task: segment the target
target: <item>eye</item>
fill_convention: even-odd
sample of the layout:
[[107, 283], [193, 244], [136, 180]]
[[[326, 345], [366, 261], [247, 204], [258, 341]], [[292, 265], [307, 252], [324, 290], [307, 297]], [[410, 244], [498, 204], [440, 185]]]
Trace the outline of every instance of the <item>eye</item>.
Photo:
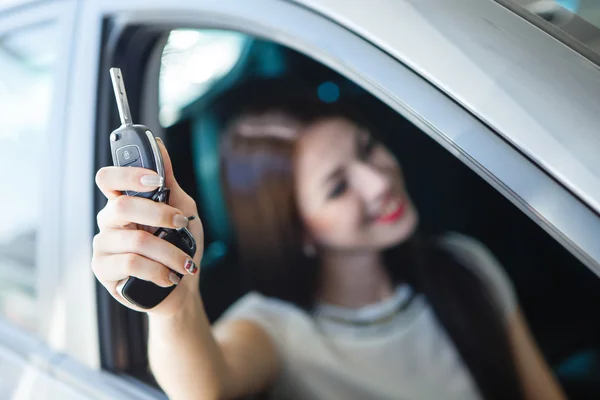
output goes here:
[[345, 193], [348, 187], [348, 184], [346, 179], [340, 179], [335, 185], [329, 193], [328, 198], [333, 199], [339, 197]]

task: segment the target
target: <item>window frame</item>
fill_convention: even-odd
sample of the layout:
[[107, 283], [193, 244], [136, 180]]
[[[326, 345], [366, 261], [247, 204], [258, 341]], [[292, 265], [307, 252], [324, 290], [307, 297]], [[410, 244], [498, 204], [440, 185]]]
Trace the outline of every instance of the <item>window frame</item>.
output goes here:
[[[124, 6], [112, 0], [100, 6], [104, 15], [110, 16], [113, 29], [123, 32], [128, 26], [141, 25], [167, 30], [180, 28], [199, 29], [212, 28], [234, 30], [271, 40], [301, 52], [350, 79], [402, 115], [459, 159], [498, 191], [594, 272], [600, 276], [600, 251], [594, 242], [595, 233], [600, 232], [600, 217], [564, 186], [479, 118], [425, 78], [359, 34], [308, 7], [290, 2], [255, 0], [251, 7], [234, 1], [208, 2], [185, 0], [175, 5], [163, 6], [135, 0]], [[107, 50], [101, 63], [99, 83], [100, 98], [98, 121], [111, 121], [106, 115], [113, 113], [112, 120], [116, 118], [115, 110], [109, 110], [110, 83], [105, 73], [111, 54]], [[111, 318], [105, 315], [102, 320], [121, 324], [122, 334], [127, 335], [128, 318]], [[103, 360], [116, 360], [115, 348], [103, 348]], [[157, 116], [143, 115], [142, 120], [149, 126], [160, 126]], [[106, 161], [106, 151], [96, 151], [97, 167]], [[103, 299], [110, 295], [99, 287], [98, 299]], [[107, 125], [100, 124], [95, 136], [109, 129]], [[111, 308], [99, 309], [100, 313], [121, 312]], [[144, 65], [147, 71], [156, 71], [156, 66]], [[570, 209], [569, 219], [559, 210]], [[154, 79], [158, 86], [158, 77], [147, 76], [148, 82]], [[133, 108], [141, 106], [134, 101], [129, 101]], [[132, 343], [124, 336], [124, 343]], [[110, 362], [102, 366], [110, 368]], [[121, 366], [127, 370], [127, 362]], [[99, 212], [99, 203], [94, 210]], [[128, 84], [136, 85], [128, 79]]]

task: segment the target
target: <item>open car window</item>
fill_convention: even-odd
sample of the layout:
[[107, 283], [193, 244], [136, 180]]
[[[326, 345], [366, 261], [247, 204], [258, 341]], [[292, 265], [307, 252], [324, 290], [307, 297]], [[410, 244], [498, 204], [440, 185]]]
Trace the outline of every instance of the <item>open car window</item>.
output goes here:
[[[201, 90], [189, 79], [181, 76], [176, 80], [168, 80], [161, 74], [159, 91], [167, 92], [177, 88], [190, 94], [173, 122], [162, 123], [167, 144], [178, 155], [172, 160], [177, 171], [187, 171], [181, 185], [195, 195], [205, 227], [210, 265], [203, 271], [202, 292], [209, 317], [213, 322], [236, 300], [243, 295], [244, 285], [233, 248], [228, 241], [232, 232], [227, 232], [227, 219], [218, 178], [218, 138], [231, 111], [240, 100], [229, 96], [229, 89], [243, 82], [257, 79], [282, 78], [303, 83], [314, 90], [323, 101], [335, 101], [340, 98], [352, 98], [379, 121], [385, 121], [386, 143], [402, 163], [408, 186], [422, 217], [422, 224], [433, 231], [454, 230], [474, 236], [487, 245], [500, 260], [515, 286], [521, 306], [544, 353], [552, 367], [570, 393], [585, 393], [580, 379], [600, 391], [600, 342], [596, 339], [600, 333], [600, 323], [588, 319], [588, 326], [567, 332], [560, 327], [581, 325], [587, 314], [586, 305], [600, 306], [600, 283], [592, 272], [505, 198], [458, 159], [397, 112], [347, 79], [297, 51], [267, 40], [248, 37], [239, 41], [247, 43], [243, 59], [238, 56], [236, 66], [210, 79], [211, 85], [204, 85]], [[215, 52], [230, 60], [229, 43], [215, 41]], [[178, 62], [183, 64], [197, 56], [194, 51], [180, 52]], [[169, 44], [163, 52], [163, 70], [171, 68], [164, 60], [170, 57]], [[218, 243], [220, 259], [209, 256]], [[252, 94], [248, 92], [247, 102], [252, 103]], [[223, 37], [237, 37], [227, 31]], [[216, 46], [223, 46], [226, 50], [216, 50]]]
[[[565, 233], [579, 230], [574, 224], [552, 226], [558, 221], [552, 212], [548, 221], [548, 210], [568, 197], [570, 215], [589, 211], [561, 186], [499, 136], [503, 132], [495, 132], [427, 81], [367, 41], [328, 21], [310, 30], [288, 28], [295, 34], [280, 36], [266, 30], [253, 35], [264, 23], [276, 31], [284, 32], [292, 21], [263, 21], [267, 14], [257, 11], [252, 16], [257, 22], [244, 33], [249, 43], [232, 67], [207, 85], [199, 86], [189, 80], [178, 89], [190, 95], [172, 107], [171, 118], [161, 119], [161, 135], [170, 150], [179, 184], [196, 199], [205, 229], [208, 254], [215, 247], [220, 255], [209, 266], [203, 265], [202, 292], [210, 319], [214, 322], [244, 291], [237, 261], [229, 236], [218, 179], [218, 138], [235, 102], [228, 94], [229, 89], [248, 79], [265, 78], [284, 78], [304, 83], [317, 92], [325, 92], [329, 102], [344, 96], [353, 96], [360, 101], [361, 107], [389, 126], [386, 142], [405, 166], [410, 189], [422, 212], [424, 223], [438, 229], [452, 229], [472, 235], [488, 246], [500, 260], [514, 283], [525, 314], [553, 369], [560, 372], [562, 383], [575, 383], [581, 379], [593, 386], [599, 370], [591, 362], [581, 369], [580, 359], [596, 358], [599, 326], [587, 317], [586, 305], [599, 304], [597, 278], [575, 256], [581, 237]], [[158, 93], [175, 92], [174, 80], [158, 79]], [[198, 28], [198, 34], [185, 33], [194, 40], [210, 30]], [[192, 52], [182, 51], [179, 63], [183, 65]], [[233, 23], [222, 30], [225, 36], [236, 31]], [[307, 35], [297, 46], [292, 46], [296, 36]], [[165, 48], [161, 55], [161, 64], [168, 56]], [[144, 364], [135, 358], [133, 369]], [[533, 221], [550, 228], [544, 231]], [[566, 332], [561, 328], [578, 326]], [[561, 244], [555, 239], [563, 234]], [[274, 7], [287, 7], [284, 2]], [[172, 37], [173, 31], [163, 33]], [[580, 387], [568, 391], [575, 393]]]

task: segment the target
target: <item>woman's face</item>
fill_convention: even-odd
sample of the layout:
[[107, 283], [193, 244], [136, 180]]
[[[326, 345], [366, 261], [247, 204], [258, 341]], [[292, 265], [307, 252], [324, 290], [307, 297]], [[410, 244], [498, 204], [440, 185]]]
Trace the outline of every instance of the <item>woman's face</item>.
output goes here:
[[344, 118], [328, 118], [320, 121], [308, 127], [297, 143], [295, 159], [295, 186], [299, 211], [307, 230], [309, 240], [326, 249], [341, 251], [362, 250], [381, 250], [404, 241], [413, 233], [418, 221], [418, 215], [406, 191], [400, 167], [391, 153], [365, 130]]

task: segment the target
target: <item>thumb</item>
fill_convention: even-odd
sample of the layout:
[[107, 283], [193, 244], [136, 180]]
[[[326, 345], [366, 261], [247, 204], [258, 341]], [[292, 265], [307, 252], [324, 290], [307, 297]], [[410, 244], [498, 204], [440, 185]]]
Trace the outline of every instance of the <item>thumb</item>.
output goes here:
[[162, 155], [165, 177], [165, 183], [166, 187], [172, 190], [179, 187], [179, 186], [174, 176], [173, 169], [169, 154], [163, 141], [158, 137], [156, 137], [156, 140]]

